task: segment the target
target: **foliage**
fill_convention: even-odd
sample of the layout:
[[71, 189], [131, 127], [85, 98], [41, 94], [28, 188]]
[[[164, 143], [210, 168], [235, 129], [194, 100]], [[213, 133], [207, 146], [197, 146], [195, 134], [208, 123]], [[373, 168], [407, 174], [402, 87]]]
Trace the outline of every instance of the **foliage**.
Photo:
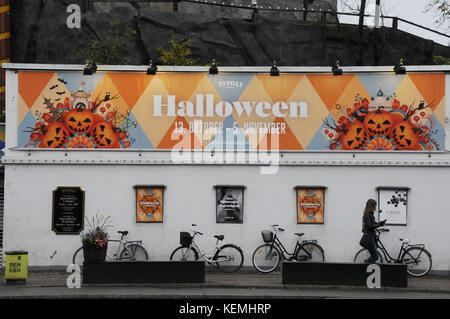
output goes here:
[[447, 0], [428, 0], [428, 3], [425, 8], [426, 12], [433, 11], [434, 11], [436, 15], [435, 18], [436, 18], [435, 23], [437, 27], [443, 26], [448, 29], [450, 29], [450, 2]]
[[162, 64], [171, 65], [188, 65], [186, 66], [198, 65], [198, 61], [190, 57], [192, 55], [192, 51], [190, 47], [193, 40], [193, 35], [188, 40], [180, 39], [176, 39], [172, 31], [169, 43], [169, 48], [165, 49], [161, 47], [158, 47], [157, 50], [160, 55], [159, 60]]
[[102, 216], [96, 215], [90, 219], [86, 218], [87, 230], [81, 233], [81, 238], [83, 246], [88, 245], [94, 245], [100, 248], [106, 246], [108, 238], [108, 234], [107, 230], [111, 225], [111, 216]]
[[125, 41], [130, 38], [137, 31], [124, 31], [120, 26], [120, 20], [116, 19], [115, 21], [111, 22], [105, 39], [95, 39], [91, 40], [87, 43], [87, 47], [78, 51], [78, 54], [83, 56], [85, 60], [88, 60], [100, 64], [116, 65], [125, 64], [130, 64], [130, 60], [126, 56], [126, 45]]
[[438, 65], [450, 65], [450, 58], [448, 58], [441, 56], [434, 56], [433, 59], [433, 64]]

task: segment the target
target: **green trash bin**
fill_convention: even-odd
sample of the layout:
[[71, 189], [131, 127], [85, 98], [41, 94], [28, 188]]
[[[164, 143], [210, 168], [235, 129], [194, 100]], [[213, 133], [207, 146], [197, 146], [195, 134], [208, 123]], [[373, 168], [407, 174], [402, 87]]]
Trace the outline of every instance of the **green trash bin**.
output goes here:
[[5, 264], [5, 278], [7, 282], [22, 281], [26, 281], [28, 274], [28, 251], [9, 251], [5, 252], [6, 257]]

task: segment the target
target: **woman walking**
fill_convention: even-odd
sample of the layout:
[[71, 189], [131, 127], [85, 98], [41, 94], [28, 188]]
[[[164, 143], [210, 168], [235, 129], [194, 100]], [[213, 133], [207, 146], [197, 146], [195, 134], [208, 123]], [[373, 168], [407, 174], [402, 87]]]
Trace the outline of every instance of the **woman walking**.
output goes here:
[[370, 263], [374, 263], [377, 261], [378, 257], [376, 239], [375, 229], [382, 226], [386, 225], [386, 220], [382, 221], [379, 223], [375, 221], [374, 213], [376, 209], [377, 202], [373, 198], [366, 201], [366, 206], [363, 213], [362, 222], [362, 229], [363, 235], [361, 239], [359, 244], [370, 252], [370, 258], [364, 261]]

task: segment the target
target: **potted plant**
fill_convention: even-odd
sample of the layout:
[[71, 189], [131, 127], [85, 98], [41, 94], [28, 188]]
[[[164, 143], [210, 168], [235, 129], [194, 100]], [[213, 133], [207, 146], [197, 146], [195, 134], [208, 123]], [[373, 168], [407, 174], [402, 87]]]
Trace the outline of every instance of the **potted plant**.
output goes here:
[[90, 219], [86, 218], [87, 227], [86, 231], [82, 232], [81, 237], [83, 248], [84, 261], [89, 263], [104, 262], [106, 258], [108, 239], [108, 235], [107, 230], [110, 226], [111, 221], [110, 216], [105, 217], [96, 215]]

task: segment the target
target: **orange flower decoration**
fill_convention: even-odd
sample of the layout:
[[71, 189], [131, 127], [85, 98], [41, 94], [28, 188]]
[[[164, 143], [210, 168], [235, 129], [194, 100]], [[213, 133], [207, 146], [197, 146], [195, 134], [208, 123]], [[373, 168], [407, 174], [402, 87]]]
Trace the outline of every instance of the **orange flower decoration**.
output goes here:
[[94, 144], [90, 138], [84, 135], [77, 135], [73, 137], [72, 137], [67, 144], [67, 148], [94, 148]]
[[394, 150], [394, 147], [390, 140], [383, 137], [378, 137], [371, 139], [368, 143], [366, 150], [385, 150], [387, 151]]

